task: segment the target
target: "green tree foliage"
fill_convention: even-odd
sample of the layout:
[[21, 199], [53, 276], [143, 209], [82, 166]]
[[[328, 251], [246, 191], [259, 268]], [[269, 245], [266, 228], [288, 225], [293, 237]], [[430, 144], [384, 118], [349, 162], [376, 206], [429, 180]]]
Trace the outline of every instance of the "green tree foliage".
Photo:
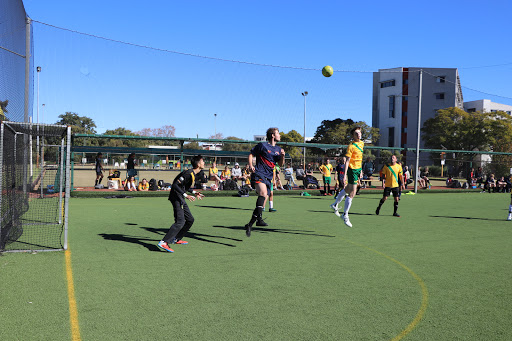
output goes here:
[[[175, 127], [171, 125], [166, 125], [159, 128], [144, 128], [139, 131], [133, 133], [140, 136], [157, 137], [175, 137]], [[147, 140], [148, 145], [169, 146], [174, 146], [179, 143], [175, 141], [159, 140]]]
[[[253, 146], [251, 144], [245, 143], [224, 143], [223, 147], [221, 148], [225, 151], [250, 151]], [[225, 139], [228, 140], [239, 141], [243, 141], [244, 139], [232, 136], [230, 136]]]
[[[311, 141], [312, 143], [345, 145], [350, 143], [352, 139], [350, 132], [354, 127], [361, 127], [362, 137], [362, 141], [371, 141], [371, 144], [376, 143], [380, 137], [379, 130], [378, 128], [374, 128], [370, 126], [363, 121], [355, 122], [351, 119], [344, 120], [339, 118], [334, 120], [324, 120], [320, 126], [318, 127], [314, 137]], [[328, 150], [325, 154], [322, 150], [316, 149], [312, 152], [318, 155], [326, 154], [332, 157], [340, 152], [337, 150]]]
[[[61, 119], [56, 122], [56, 124], [61, 125], [71, 126], [72, 134], [96, 134], [96, 126], [95, 122], [91, 118], [84, 116], [80, 116], [76, 113], [71, 112], [67, 112], [58, 116]], [[98, 141], [96, 139], [84, 138], [77, 138], [72, 142], [76, 145], [88, 146], [93, 145], [98, 145]]]
[[[303, 148], [290, 146], [283, 146], [283, 148], [289, 155], [292, 159], [294, 163], [300, 163], [300, 160], [302, 160], [303, 154]], [[302, 143], [305, 141], [304, 140], [303, 136], [296, 131], [292, 130], [287, 133], [281, 133], [281, 141], [284, 142], [291, 142]]]
[[194, 141], [190, 142], [183, 145], [183, 149], [191, 149], [200, 150], [202, 149], [198, 142]]
[[[452, 107], [445, 109], [439, 110], [434, 118], [426, 120], [422, 129], [422, 135], [425, 142], [425, 146], [429, 148], [440, 149], [464, 150], [469, 151], [487, 151], [512, 152], [512, 120], [506, 113], [502, 112], [491, 113], [485, 112], [468, 113], [461, 109]], [[448, 159], [447, 162], [454, 166], [457, 173], [461, 171], [466, 172], [470, 161], [473, 161], [475, 154], [467, 153], [455, 153], [455, 160]], [[506, 169], [510, 168], [509, 158], [505, 156], [493, 156], [493, 163], [490, 167], [489, 171], [498, 174], [502, 174]]]
[[[99, 139], [100, 146], [118, 147], [141, 148], [147, 147], [149, 144], [149, 142], [145, 140], [137, 140], [118, 138], [113, 139]], [[109, 130], [105, 131], [104, 135], [109, 135], [130, 136], [139, 136], [138, 134], [128, 129], [121, 127], [119, 127], [113, 130]]]

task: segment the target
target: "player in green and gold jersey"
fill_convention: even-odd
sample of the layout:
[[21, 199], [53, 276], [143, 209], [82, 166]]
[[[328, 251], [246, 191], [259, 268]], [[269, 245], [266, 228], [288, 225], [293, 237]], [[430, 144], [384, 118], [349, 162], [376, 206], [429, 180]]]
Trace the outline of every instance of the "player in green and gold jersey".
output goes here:
[[397, 212], [398, 205], [400, 192], [399, 189], [405, 190], [402, 166], [397, 163], [397, 158], [394, 154], [391, 157], [391, 163], [383, 166], [380, 172], [381, 177], [385, 174], [385, 186], [383, 196], [376, 210], [376, 214], [379, 215], [381, 207], [388, 197], [393, 193], [394, 201], [394, 211], [393, 216], [400, 217], [400, 216]]
[[364, 144], [361, 140], [361, 127], [356, 127], [351, 130], [351, 134], [353, 138], [353, 142], [347, 147], [345, 169], [346, 169], [344, 181], [346, 186], [337, 196], [335, 201], [331, 206], [337, 216], [339, 215], [338, 208], [338, 204], [345, 198], [345, 194], [349, 194], [345, 201], [344, 208], [344, 212], [342, 216], [343, 221], [347, 226], [352, 227], [348, 214], [353, 199], [357, 191], [357, 185], [362, 173], [362, 164]]

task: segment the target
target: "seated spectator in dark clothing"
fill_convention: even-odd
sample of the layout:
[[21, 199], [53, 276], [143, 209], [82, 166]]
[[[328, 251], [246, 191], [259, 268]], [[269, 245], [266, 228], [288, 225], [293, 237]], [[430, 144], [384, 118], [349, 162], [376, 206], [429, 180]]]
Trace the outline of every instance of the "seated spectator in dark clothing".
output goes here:
[[482, 167], [478, 167], [477, 171], [475, 173], [476, 183], [480, 185], [480, 188], [484, 183], [484, 177]]
[[501, 193], [505, 193], [506, 191], [507, 181], [506, 183], [505, 177], [501, 177], [497, 182], [496, 187], [497, 187], [497, 191]]
[[300, 164], [300, 166], [296, 168], [296, 179], [299, 180], [304, 180], [305, 174], [304, 164]]
[[496, 180], [494, 174], [491, 174], [486, 180], [485, 186], [484, 188], [488, 190], [489, 193], [491, 193], [491, 191], [495, 191], [496, 185]]
[[468, 173], [467, 182], [469, 186], [474, 186], [476, 183], [477, 178], [476, 180], [475, 172], [474, 168], [471, 168], [470, 172]]
[[429, 168], [427, 167], [426, 166], [424, 170], [420, 175], [421, 178], [424, 182], [424, 187], [425, 189], [430, 188], [429, 173]]
[[446, 182], [446, 186], [449, 188], [459, 188], [460, 186], [459, 181], [454, 179], [453, 178], [451, 175], [447, 178]]

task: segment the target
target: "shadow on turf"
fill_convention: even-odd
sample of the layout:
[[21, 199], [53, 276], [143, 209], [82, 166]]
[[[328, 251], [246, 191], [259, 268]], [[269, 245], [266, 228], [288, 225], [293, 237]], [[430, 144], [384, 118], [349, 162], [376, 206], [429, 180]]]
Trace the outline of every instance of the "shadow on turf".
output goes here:
[[505, 221], [505, 219], [494, 219], [475, 217], [469, 217], [451, 216], [436, 216], [432, 215], [429, 217], [440, 218], [449, 218], [456, 219], [473, 220], [477, 220], [494, 221]]
[[196, 206], [209, 208], [222, 209], [239, 210], [246, 210], [253, 211], [254, 209], [241, 208], [235, 207], [220, 206], [204, 205], [196, 205]]
[[[103, 234], [98, 234], [106, 240], [110, 240], [127, 242], [140, 245], [145, 247], [146, 248], [150, 251], [156, 251], [160, 252], [160, 249], [157, 247], [156, 242], [154, 239], [150, 239], [138, 237], [136, 237], [120, 234], [109, 234], [101, 233]], [[143, 241], [150, 241], [153, 243], [147, 243]]]
[[[185, 235], [184, 239], [193, 239], [210, 243], [212, 243], [232, 247], [236, 247], [236, 245], [221, 242], [213, 240], [207, 239], [205, 238], [216, 238], [225, 239], [237, 242], [241, 242], [243, 240], [239, 239], [212, 235], [198, 233], [190, 231]], [[149, 232], [155, 233], [163, 236], [167, 233], [168, 229], [163, 229], [147, 227], [139, 227]]]
[[[252, 229], [253, 233], [254, 231], [266, 233], [269, 232], [288, 234], [293, 234], [310, 236], [329, 237], [334, 237], [336, 236], [311, 233], [307, 233], [310, 232], [315, 232], [313, 231], [296, 230], [290, 229], [283, 229], [267, 227], [259, 228], [261, 227], [253, 227]], [[245, 227], [243, 226], [227, 226], [215, 225], [212, 227], [218, 228], [222, 228], [236, 230], [243, 230], [245, 233]]]

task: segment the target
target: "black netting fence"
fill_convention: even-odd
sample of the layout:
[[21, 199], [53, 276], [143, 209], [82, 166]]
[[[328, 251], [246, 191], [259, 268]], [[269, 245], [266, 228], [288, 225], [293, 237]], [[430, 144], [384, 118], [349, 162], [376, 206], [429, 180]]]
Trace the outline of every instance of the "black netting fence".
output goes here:
[[[0, 229], [0, 251], [29, 250], [60, 250], [66, 247], [67, 213], [67, 207], [69, 195], [70, 175], [69, 158], [70, 128], [65, 126], [49, 125], [38, 125], [26, 123], [8, 122], [2, 122], [0, 127], [1, 159], [1, 168], [0, 180], [2, 194], [0, 201], [1, 210]], [[53, 155], [50, 161], [46, 161], [45, 155]]]
[[0, 119], [19, 122], [29, 122], [32, 116], [33, 96], [33, 42], [32, 25], [25, 11], [22, 0], [10, 0], [8, 1], [0, 1]]

